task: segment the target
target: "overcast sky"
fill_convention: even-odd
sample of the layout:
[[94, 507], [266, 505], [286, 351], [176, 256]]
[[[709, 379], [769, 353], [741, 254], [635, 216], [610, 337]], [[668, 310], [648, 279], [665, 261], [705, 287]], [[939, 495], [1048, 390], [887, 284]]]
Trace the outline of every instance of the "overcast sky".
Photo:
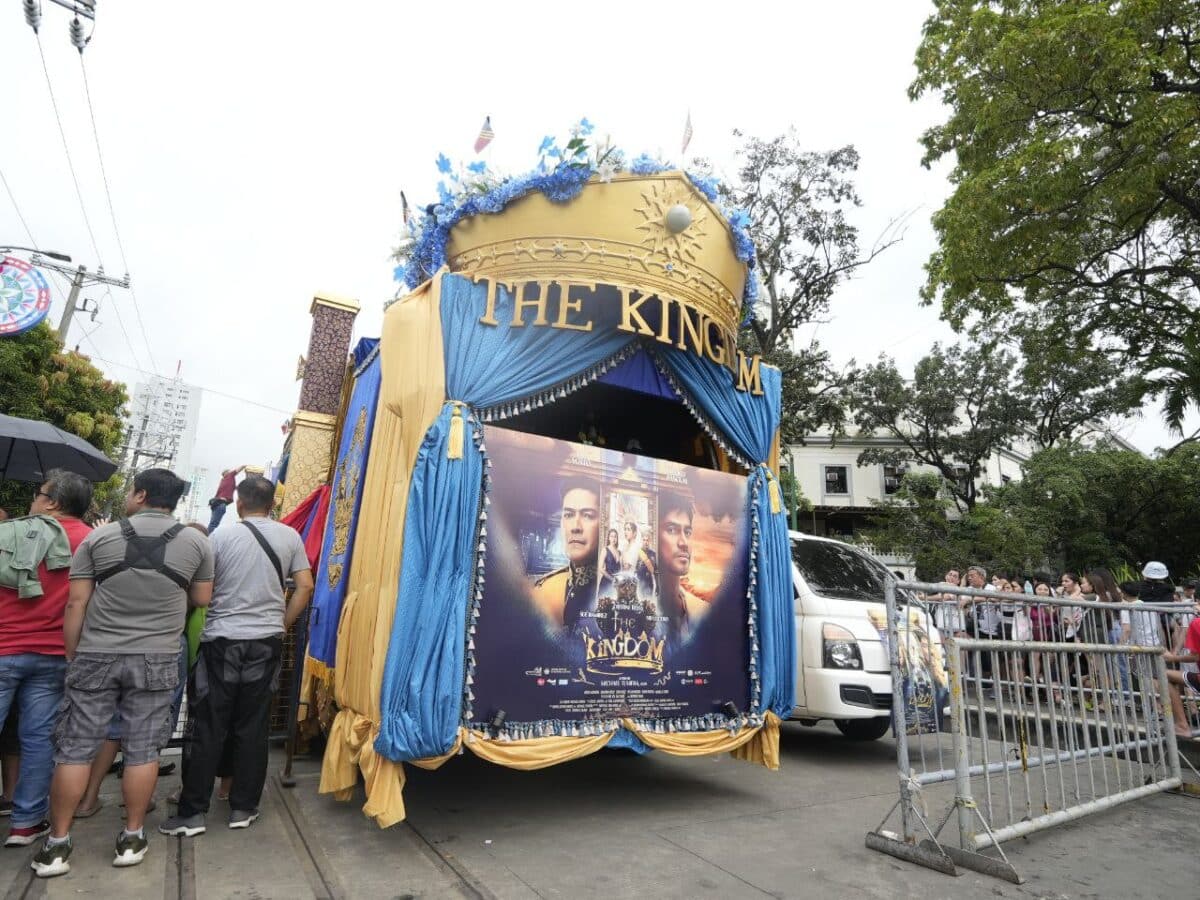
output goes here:
[[[116, 216], [148, 341], [143, 340], [130, 291], [93, 288], [83, 295], [103, 300], [98, 324], [78, 315], [69, 338], [114, 377], [134, 384], [139, 368], [182, 377], [205, 388], [194, 462], [211, 470], [240, 463], [265, 464], [281, 452], [280, 426], [298, 401], [294, 361], [306, 349], [312, 293], [325, 290], [361, 301], [356, 337], [378, 335], [384, 302], [395, 293], [389, 252], [399, 236], [401, 188], [415, 206], [435, 197], [437, 153], [467, 161], [485, 114], [498, 135], [484, 155], [493, 168], [516, 173], [531, 169], [543, 134], [563, 135], [583, 115], [630, 154], [649, 151], [675, 159], [689, 108], [695, 133], [688, 155], [710, 156], [724, 172], [732, 169], [733, 128], [767, 138], [794, 126], [806, 147], [817, 150], [853, 143], [863, 156], [857, 182], [864, 204], [855, 218], [868, 245], [894, 217], [913, 212], [905, 239], [836, 294], [832, 320], [817, 333], [839, 362], [891, 354], [906, 369], [936, 340], [954, 336], [916, 296], [934, 239], [928, 218], [947, 194], [946, 168], [922, 169], [918, 134], [945, 114], [935, 99], [912, 104], [905, 95], [926, 4], [915, 0], [823, 3], [608, 3], [566, 8], [562, 4], [232, 3], [183, 4], [125, 0], [98, 3], [98, 23], [84, 57]], [[6, 122], [0, 167], [38, 244], [118, 276], [124, 270], [107, 204], [85, 99], [79, 56], [68, 40], [69, 13], [44, 0], [41, 43], [99, 255], [92, 246], [58, 131], [34, 34], [24, 23], [20, 2], [9, 0], [0, 9], [0, 71]], [[1155, 413], [1121, 430], [1145, 450], [1170, 442]], [[28, 244], [28, 236], [10, 200], [0, 192], [0, 244]], [[55, 291], [51, 320], [57, 325], [64, 293]]]

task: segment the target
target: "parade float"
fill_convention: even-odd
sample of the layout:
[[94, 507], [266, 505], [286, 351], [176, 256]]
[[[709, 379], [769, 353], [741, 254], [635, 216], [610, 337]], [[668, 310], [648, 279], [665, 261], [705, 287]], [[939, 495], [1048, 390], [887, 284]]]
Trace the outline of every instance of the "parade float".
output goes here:
[[306, 699], [328, 696], [327, 739], [320, 789], [348, 800], [362, 772], [367, 813], [383, 827], [404, 819], [405, 764], [433, 770], [461, 752], [522, 770], [550, 766], [610, 747], [693, 756], [725, 752], [776, 769], [780, 719], [792, 710], [795, 647], [787, 525], [776, 479], [781, 373], [737, 349], [737, 333], [754, 294], [753, 251], [744, 214], [722, 210], [714, 182], [649, 159], [590, 147], [586, 122], [563, 150], [546, 140], [538, 169], [523, 178], [496, 178], [480, 163], [457, 172], [441, 157], [440, 201], [413, 220], [401, 296], [386, 309], [381, 338], [359, 342], [336, 414], [321, 413], [319, 438], [333, 448], [328, 469], [330, 499], [304, 666]]

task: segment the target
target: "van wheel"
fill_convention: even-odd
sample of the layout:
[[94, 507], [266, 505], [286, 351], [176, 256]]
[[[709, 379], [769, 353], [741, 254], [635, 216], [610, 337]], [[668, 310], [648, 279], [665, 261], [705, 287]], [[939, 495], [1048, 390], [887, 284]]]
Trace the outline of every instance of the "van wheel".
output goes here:
[[858, 741], [866, 741], [875, 740], [886, 734], [890, 728], [891, 722], [890, 717], [876, 717], [867, 719], [834, 720], [834, 723], [840, 732], [848, 739]]

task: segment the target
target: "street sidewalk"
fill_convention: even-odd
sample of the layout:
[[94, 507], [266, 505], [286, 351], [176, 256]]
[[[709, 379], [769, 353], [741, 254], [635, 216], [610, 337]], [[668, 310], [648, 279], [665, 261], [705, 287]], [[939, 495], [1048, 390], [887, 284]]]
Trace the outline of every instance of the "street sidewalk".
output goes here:
[[[1024, 898], [1196, 896], [1194, 861], [1200, 835], [1197, 800], [1162, 794], [1005, 847], [1027, 883], [1014, 885], [969, 872], [955, 879], [866, 850], [863, 841], [897, 797], [893, 741], [847, 742], [830, 727], [806, 728], [790, 722], [783, 727], [782, 770], [773, 773], [723, 756], [693, 759], [610, 751], [534, 773], [489, 766], [468, 753], [432, 773], [410, 767], [405, 795], [410, 820], [383, 831], [361, 814], [362, 795], [345, 804], [317, 794], [319, 761], [297, 761], [297, 787], [284, 790], [272, 774], [259, 820], [247, 831], [226, 828], [227, 804], [214, 800], [207, 833], [194, 839], [167, 838], [154, 830], [170, 810], [162, 799], [178, 785], [177, 774], [159, 781], [159, 808], [148, 817], [151, 849], [143, 865], [129, 869], [111, 868], [112, 843], [120, 826], [119, 783], [113, 776], [103, 785], [104, 810], [75, 826], [71, 873], [58, 879], [36, 880], [27, 866], [35, 848], [0, 849], [0, 899], [81, 897], [132, 898], [568, 898], [823, 897], [934, 898], [982, 896]], [[278, 753], [272, 757], [273, 774], [283, 761]]]

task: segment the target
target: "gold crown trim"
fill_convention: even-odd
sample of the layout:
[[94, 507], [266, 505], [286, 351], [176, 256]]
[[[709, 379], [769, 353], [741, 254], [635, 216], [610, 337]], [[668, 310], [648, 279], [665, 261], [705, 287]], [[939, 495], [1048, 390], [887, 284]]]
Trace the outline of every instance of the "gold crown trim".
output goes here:
[[[730, 333], [737, 330], [747, 267], [737, 259], [732, 234], [721, 213], [678, 171], [648, 176], [620, 175], [608, 182], [592, 179], [578, 197], [565, 204], [554, 204], [538, 192], [522, 197], [497, 214], [482, 214], [462, 221], [452, 229], [447, 247], [448, 268], [476, 280], [485, 279], [507, 283], [532, 280], [563, 280], [612, 284], [671, 297], [711, 317]], [[691, 222], [676, 232], [667, 225], [667, 212], [679, 205], [687, 208]]]

